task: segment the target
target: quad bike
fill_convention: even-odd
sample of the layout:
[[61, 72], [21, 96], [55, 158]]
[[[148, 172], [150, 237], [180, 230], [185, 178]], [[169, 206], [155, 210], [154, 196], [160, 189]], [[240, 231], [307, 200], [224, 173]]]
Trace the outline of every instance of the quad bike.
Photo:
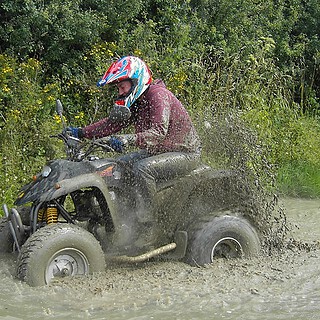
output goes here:
[[[137, 202], [134, 190], [132, 170], [113, 158], [99, 158], [91, 154], [100, 150], [113, 152], [108, 138], [86, 141], [82, 141], [71, 136], [65, 131], [55, 136], [63, 141], [66, 147], [67, 159], [57, 159], [49, 162], [40, 173], [35, 176], [32, 182], [23, 187], [15, 202], [16, 208], [9, 209], [3, 204], [4, 217], [0, 221], [0, 253], [8, 252], [17, 253], [16, 277], [32, 286], [44, 285], [59, 277], [81, 275], [104, 271], [107, 262], [141, 262], [157, 256], [167, 259], [182, 259], [190, 264], [199, 266], [212, 263], [215, 257], [232, 258], [257, 254], [260, 249], [260, 242], [257, 230], [239, 209], [239, 202], [235, 188], [238, 179], [231, 171], [215, 170], [203, 163], [182, 177], [174, 178], [169, 181], [157, 181], [157, 191], [156, 195], [157, 211], [154, 224], [149, 225], [141, 220], [136, 210]], [[133, 237], [137, 233], [151, 235], [152, 243], [137, 243]], [[63, 107], [58, 99], [57, 111], [63, 121]]]

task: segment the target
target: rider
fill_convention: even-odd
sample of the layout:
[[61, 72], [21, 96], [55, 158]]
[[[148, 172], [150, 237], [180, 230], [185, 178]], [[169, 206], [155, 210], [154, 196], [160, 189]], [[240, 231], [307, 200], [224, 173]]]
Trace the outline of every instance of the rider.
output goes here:
[[116, 85], [118, 90], [118, 96], [114, 106], [108, 117], [82, 128], [71, 128], [73, 135], [79, 138], [84, 137], [90, 139], [114, 135], [130, 125], [134, 125], [135, 133], [114, 136], [110, 139], [113, 150], [121, 152], [126, 145], [136, 145], [140, 150], [136, 152], [132, 152], [117, 159], [131, 165], [135, 174], [137, 199], [141, 199], [137, 212], [140, 222], [155, 224], [154, 210], [155, 204], [153, 200], [156, 190], [156, 181], [169, 179], [183, 175], [196, 167], [200, 158], [200, 141], [189, 115], [179, 100], [169, 91], [161, 80], [152, 81], [151, 73], [146, 63], [136, 56], [126, 56], [119, 59], [112, 64], [98, 83], [99, 88], [109, 83]]

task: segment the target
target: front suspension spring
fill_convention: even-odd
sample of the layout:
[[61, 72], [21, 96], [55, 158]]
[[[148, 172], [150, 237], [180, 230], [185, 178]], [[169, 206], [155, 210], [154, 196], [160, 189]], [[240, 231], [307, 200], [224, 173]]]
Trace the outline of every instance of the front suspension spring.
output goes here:
[[51, 224], [59, 222], [58, 221], [58, 210], [56, 206], [54, 205], [49, 205], [46, 210], [46, 220], [47, 224]]
[[40, 209], [39, 209], [38, 213], [37, 220], [39, 223], [42, 222], [46, 221], [46, 209], [42, 208]]

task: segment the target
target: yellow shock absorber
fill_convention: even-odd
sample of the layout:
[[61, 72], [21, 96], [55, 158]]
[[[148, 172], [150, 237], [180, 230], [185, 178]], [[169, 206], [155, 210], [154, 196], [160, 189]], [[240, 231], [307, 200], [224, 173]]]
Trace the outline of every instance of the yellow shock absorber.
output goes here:
[[46, 210], [43, 208], [41, 208], [38, 212], [37, 220], [38, 222], [42, 222], [46, 220]]
[[59, 222], [58, 221], [58, 209], [53, 205], [49, 205], [46, 210], [46, 220], [47, 224], [51, 224]]

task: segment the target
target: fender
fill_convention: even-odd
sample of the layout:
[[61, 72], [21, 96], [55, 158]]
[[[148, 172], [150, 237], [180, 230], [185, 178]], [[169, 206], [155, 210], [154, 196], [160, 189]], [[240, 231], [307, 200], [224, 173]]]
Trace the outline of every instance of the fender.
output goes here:
[[236, 173], [231, 170], [226, 170], [214, 169], [205, 165], [193, 172], [194, 176], [190, 177], [190, 181], [189, 186], [193, 182], [191, 189], [188, 194], [188, 197], [185, 197], [182, 211], [190, 217], [204, 213], [213, 212], [217, 210], [223, 210], [224, 208], [235, 209], [239, 204], [239, 194], [235, 191], [239, 183]]
[[47, 202], [51, 200], [55, 199], [68, 194], [72, 192], [83, 188], [94, 187], [98, 187], [107, 199], [109, 194], [107, 186], [105, 182], [102, 177], [95, 173], [87, 173], [89, 174], [84, 174], [80, 176], [73, 178], [61, 180], [56, 183], [53, 188], [42, 194], [39, 198], [39, 202]]
[[109, 160], [111, 159], [106, 159], [102, 161], [88, 161], [76, 162], [65, 160], [55, 160], [48, 163], [45, 167], [49, 169], [49, 174], [44, 176], [41, 173], [37, 175], [34, 181], [24, 186], [20, 191], [18, 197], [15, 202], [16, 205], [20, 206], [29, 202], [38, 202], [41, 197], [45, 197], [46, 198], [48, 194], [52, 194], [56, 189], [57, 184], [61, 181], [66, 180], [70, 180], [79, 179], [79, 183], [81, 184], [83, 180], [81, 177], [87, 174], [95, 173], [101, 171], [110, 166], [115, 164]]
[[122, 236], [123, 228], [124, 225], [128, 224], [128, 216], [121, 214], [118, 210], [117, 203], [114, 199], [114, 196], [110, 191], [103, 177], [97, 173], [91, 173], [87, 174], [84, 174], [75, 178], [62, 180], [57, 183], [54, 190], [51, 190], [45, 193], [39, 198], [40, 202], [46, 202], [60, 197], [82, 188], [96, 187], [101, 191], [104, 196], [108, 206], [112, 219], [113, 223], [115, 226], [115, 230], [114, 239], [118, 238]]
[[203, 189], [204, 187], [208, 190], [213, 189], [211, 188], [216, 188], [219, 183], [220, 187], [222, 184], [226, 184], [230, 186], [231, 184], [236, 182], [237, 176], [235, 172], [231, 170], [214, 169], [208, 166], [204, 165], [198, 169], [193, 172], [193, 181], [195, 177], [196, 179], [197, 180], [193, 182], [195, 187], [200, 184]]
[[116, 216], [113, 214], [115, 211], [114, 202], [112, 198], [108, 188], [104, 180], [101, 176], [96, 173], [89, 173], [69, 179], [65, 179], [57, 182], [54, 187], [41, 195], [38, 202], [47, 202], [51, 200], [56, 199], [64, 195], [70, 194], [72, 192], [83, 188], [96, 187], [101, 191], [105, 198], [110, 210], [111, 215]]

